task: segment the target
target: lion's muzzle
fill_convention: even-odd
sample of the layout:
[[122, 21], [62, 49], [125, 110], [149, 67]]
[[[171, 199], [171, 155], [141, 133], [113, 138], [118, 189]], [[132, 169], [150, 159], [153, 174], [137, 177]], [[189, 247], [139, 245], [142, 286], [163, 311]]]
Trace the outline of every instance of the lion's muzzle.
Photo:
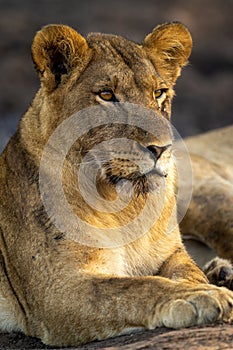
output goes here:
[[126, 139], [116, 139], [105, 142], [102, 143], [101, 147], [98, 147], [98, 150], [90, 151], [95, 158], [95, 161], [99, 164], [102, 174], [115, 183], [123, 179], [134, 180], [151, 174], [166, 177], [169, 171], [171, 155], [171, 144], [162, 145], [158, 146], [154, 144], [147, 145], [143, 145], [140, 143], [131, 139]]

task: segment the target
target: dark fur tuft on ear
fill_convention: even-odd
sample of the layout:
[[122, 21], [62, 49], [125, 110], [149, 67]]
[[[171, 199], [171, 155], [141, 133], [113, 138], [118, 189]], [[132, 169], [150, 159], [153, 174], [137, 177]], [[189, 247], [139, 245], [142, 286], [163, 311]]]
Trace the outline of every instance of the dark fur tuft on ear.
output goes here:
[[52, 90], [57, 87], [58, 87], [62, 80], [63, 76], [67, 75], [72, 69], [76, 67], [81, 70], [84, 68], [90, 56], [90, 50], [86, 41], [80, 34], [70, 27], [63, 25], [49, 25], [42, 28], [36, 35], [32, 44], [32, 56], [36, 69], [43, 84], [48, 90]]

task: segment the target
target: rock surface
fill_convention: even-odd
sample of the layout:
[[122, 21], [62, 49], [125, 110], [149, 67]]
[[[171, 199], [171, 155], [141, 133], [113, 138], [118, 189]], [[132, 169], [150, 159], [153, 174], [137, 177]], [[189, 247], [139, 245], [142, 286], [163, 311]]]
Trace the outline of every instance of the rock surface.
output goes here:
[[[195, 327], [187, 329], [177, 330], [172, 330], [163, 328], [150, 331], [141, 332], [122, 336], [102, 341], [90, 343], [79, 347], [68, 349], [87, 350], [94, 350], [99, 349], [114, 350], [118, 349], [125, 350], [142, 350], [146, 349], [173, 350], [186, 350], [184, 349], [201, 350], [207, 349], [214, 350], [233, 350], [233, 327], [230, 325], [222, 324], [222, 325], [199, 328]], [[21, 334], [15, 334], [0, 334], [0, 350], [7, 349], [55, 349], [55, 347], [47, 347], [35, 338], [26, 337]]]

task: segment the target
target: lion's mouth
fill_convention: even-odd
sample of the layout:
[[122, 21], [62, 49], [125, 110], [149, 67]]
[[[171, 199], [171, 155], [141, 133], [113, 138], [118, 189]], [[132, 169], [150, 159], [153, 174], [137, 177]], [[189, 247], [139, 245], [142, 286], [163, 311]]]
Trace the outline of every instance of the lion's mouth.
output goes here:
[[[118, 171], [118, 166], [114, 167], [114, 162], [112, 165], [108, 162], [106, 176], [110, 182], [115, 185], [122, 181], [130, 181], [134, 187], [134, 188], [143, 193], [149, 192], [154, 189], [154, 185], [156, 182], [156, 188], [160, 182], [161, 184], [161, 180], [167, 177], [168, 173], [169, 163], [171, 152], [171, 144], [161, 147], [151, 145], [145, 148], [141, 147], [142, 152], [145, 156], [141, 158], [137, 165], [135, 170], [135, 163], [133, 167], [131, 162], [131, 168], [130, 165], [124, 162], [123, 170]], [[129, 170], [134, 168], [134, 170], [132, 171]], [[118, 164], [120, 169], [120, 164]]]
[[101, 148], [93, 149], [89, 152], [90, 160], [99, 166], [99, 173], [98, 178], [103, 186], [105, 182], [120, 187], [127, 182], [131, 184], [137, 194], [145, 194], [159, 188], [165, 181], [170, 167], [171, 149], [171, 144], [161, 146], [151, 145], [141, 145], [140, 143], [130, 140], [122, 141], [121, 138], [116, 146], [115, 139], [112, 144], [102, 142]]
[[164, 183], [164, 179], [167, 177], [167, 173], [159, 171], [155, 166], [154, 168], [146, 173], [141, 173], [140, 171], [136, 171], [126, 176], [123, 176], [119, 174], [112, 174], [110, 170], [106, 173], [106, 178], [111, 184], [116, 186], [121, 183], [123, 182], [129, 181], [132, 185], [137, 195], [141, 194], [144, 195], [148, 193], [153, 192], [156, 190], [158, 190], [162, 183]]
[[158, 169], [154, 168], [146, 173], [142, 173], [138, 171], [135, 172], [128, 175], [129, 176], [124, 176], [113, 174], [110, 171], [106, 173], [106, 176], [112, 184], [118, 184], [120, 181], [125, 180], [131, 181], [132, 183], [140, 181], [145, 181], [143, 180], [147, 177], [157, 176], [162, 177], [167, 177], [167, 173], [161, 172]]

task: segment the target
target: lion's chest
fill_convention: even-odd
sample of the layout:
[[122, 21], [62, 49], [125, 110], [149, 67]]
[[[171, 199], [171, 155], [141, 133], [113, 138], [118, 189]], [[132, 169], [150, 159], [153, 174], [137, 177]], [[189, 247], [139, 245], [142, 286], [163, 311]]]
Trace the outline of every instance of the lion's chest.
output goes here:
[[97, 260], [91, 263], [88, 268], [89, 272], [96, 274], [112, 275], [119, 276], [141, 276], [156, 275], [161, 266], [170, 255], [174, 248], [172, 243], [171, 248], [165, 237], [155, 242], [152, 241], [146, 237], [143, 239], [130, 245], [129, 245], [114, 249], [104, 249], [99, 253], [98, 262]]

